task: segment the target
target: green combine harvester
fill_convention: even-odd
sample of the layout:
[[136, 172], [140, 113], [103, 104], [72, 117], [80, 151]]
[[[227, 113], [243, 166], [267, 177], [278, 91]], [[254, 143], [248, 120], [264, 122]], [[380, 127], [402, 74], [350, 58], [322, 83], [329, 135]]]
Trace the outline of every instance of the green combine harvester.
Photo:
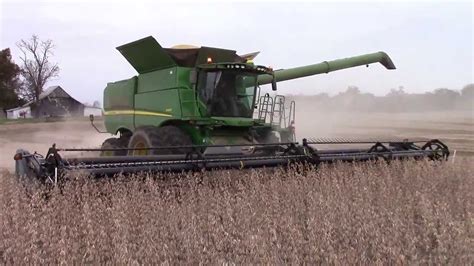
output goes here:
[[[117, 47], [119, 51], [139, 74], [124, 80], [108, 83], [104, 91], [105, 131], [116, 136], [106, 140], [100, 149], [67, 149], [52, 147], [45, 157], [19, 149], [15, 157], [18, 175], [31, 175], [49, 180], [63, 176], [65, 172], [79, 170], [98, 175], [103, 175], [144, 171], [175, 171], [208, 169], [283, 166], [292, 163], [303, 163], [318, 164], [322, 162], [412, 158], [446, 159], [449, 154], [448, 147], [438, 140], [370, 140], [305, 138], [298, 143], [295, 136], [295, 102], [286, 103], [284, 95], [271, 96], [267, 93], [261, 93], [260, 85], [270, 84], [274, 92], [278, 82], [331, 72], [343, 69], [379, 63], [388, 69], [396, 69], [387, 53], [380, 52], [288, 69], [277, 70], [254, 64], [253, 60], [258, 53], [239, 55], [233, 50], [209, 47], [179, 46], [164, 49], [152, 36]], [[318, 144], [368, 144], [366, 149], [351, 149], [317, 150]], [[58, 153], [69, 151], [98, 151], [102, 156], [87, 158], [64, 158]]]

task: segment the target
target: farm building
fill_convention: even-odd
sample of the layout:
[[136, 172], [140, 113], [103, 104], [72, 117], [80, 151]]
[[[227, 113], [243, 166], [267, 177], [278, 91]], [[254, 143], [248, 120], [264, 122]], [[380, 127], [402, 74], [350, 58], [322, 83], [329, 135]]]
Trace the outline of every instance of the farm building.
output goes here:
[[7, 115], [9, 119], [15, 119], [24, 117], [20, 115], [26, 113], [27, 117], [41, 118], [42, 117], [59, 117], [84, 116], [84, 105], [72, 97], [63, 89], [59, 86], [52, 86], [42, 92], [37, 101], [27, 103], [23, 106], [7, 110]]
[[63, 117], [78, 116], [82, 116], [84, 111], [84, 105], [70, 96], [66, 91], [59, 86], [52, 86], [47, 89], [41, 93], [37, 101], [29, 104], [31, 108], [32, 116], [36, 118], [41, 117], [55, 117], [59, 116]]
[[31, 111], [30, 106], [22, 106], [7, 110], [7, 119], [12, 119], [27, 118], [31, 118]]
[[[63, 89], [59, 86], [54, 86], [48, 88], [40, 94], [38, 101], [34, 102], [29, 102], [21, 106], [12, 109], [6, 110], [6, 115], [7, 119], [31, 118], [52, 117], [62, 117], [87, 116], [91, 115], [98, 116], [102, 116], [103, 112], [102, 108], [95, 105], [83, 104], [72, 97]], [[0, 118], [2, 117], [0, 113]]]

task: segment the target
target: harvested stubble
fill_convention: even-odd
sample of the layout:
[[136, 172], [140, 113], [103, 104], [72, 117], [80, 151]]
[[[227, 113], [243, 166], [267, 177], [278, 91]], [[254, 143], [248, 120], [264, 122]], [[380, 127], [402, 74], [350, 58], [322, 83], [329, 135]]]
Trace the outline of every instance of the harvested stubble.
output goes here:
[[115, 264], [167, 262], [176, 263], [262, 263], [280, 264], [308, 262], [313, 263], [403, 263], [424, 262], [456, 264], [473, 264], [473, 195], [474, 185], [472, 160], [465, 159], [455, 163], [409, 162], [346, 164], [322, 166], [318, 169], [270, 169], [243, 171], [225, 171], [183, 174], [178, 177], [140, 175], [110, 179], [91, 180], [83, 176], [75, 176], [76, 180], [65, 183], [61, 189], [34, 188], [23, 184], [10, 175], [1, 177], [0, 214], [0, 264], [64, 263], [68, 264], [97, 262]]

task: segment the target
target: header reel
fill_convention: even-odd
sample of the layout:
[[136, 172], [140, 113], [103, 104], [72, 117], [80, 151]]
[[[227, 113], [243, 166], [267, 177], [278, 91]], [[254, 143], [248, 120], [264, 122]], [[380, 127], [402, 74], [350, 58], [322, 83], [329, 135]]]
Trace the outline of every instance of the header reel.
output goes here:
[[[231, 168], [236, 169], [286, 166], [296, 163], [315, 165], [339, 161], [348, 162], [375, 160], [382, 159], [388, 161], [392, 160], [413, 158], [415, 159], [446, 160], [449, 155], [448, 147], [440, 141], [435, 139], [427, 141], [423, 140], [408, 141], [404, 140], [381, 141], [337, 139], [303, 139], [302, 144], [296, 143], [281, 143], [234, 145], [195, 145], [142, 148], [138, 150], [183, 149], [190, 150], [185, 154], [154, 155], [142, 156], [114, 156], [92, 157], [77, 157], [67, 158], [60, 155], [60, 153], [73, 152], [98, 152], [124, 150], [137, 150], [128, 148], [118, 149], [68, 149], [56, 148], [55, 144], [49, 149], [45, 157], [36, 152], [32, 154], [25, 150], [19, 149], [14, 157], [16, 164], [16, 175], [36, 178], [42, 181], [55, 183], [67, 177], [67, 173], [79, 171], [98, 177], [119, 174], [128, 174], [142, 172], [172, 172], [193, 171], [227, 169]], [[319, 150], [315, 147], [322, 144], [370, 144], [368, 148]], [[223, 153], [206, 153], [206, 148], [221, 148]], [[250, 152], [233, 153], [227, 152], [233, 148], [237, 147]], [[425, 142], [420, 146], [415, 143]]]

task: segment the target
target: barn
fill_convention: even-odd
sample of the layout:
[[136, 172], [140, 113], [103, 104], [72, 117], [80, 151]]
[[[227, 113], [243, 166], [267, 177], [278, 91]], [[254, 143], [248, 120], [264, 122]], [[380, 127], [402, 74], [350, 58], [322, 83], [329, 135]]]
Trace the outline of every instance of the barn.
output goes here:
[[33, 102], [29, 102], [19, 107], [7, 110], [7, 119], [29, 118], [32, 117], [34, 118], [49, 117], [60, 117], [83, 116], [84, 112], [84, 105], [72, 97], [63, 89], [59, 86], [52, 86], [43, 91], [39, 96], [37, 101]]
[[42, 92], [38, 98], [37, 102], [30, 102], [23, 106], [29, 106], [31, 110], [31, 116], [36, 118], [47, 117], [64, 117], [79, 116], [83, 116], [84, 112], [84, 105], [80, 102], [76, 100], [72, 97], [63, 89], [59, 86], [52, 86]]

